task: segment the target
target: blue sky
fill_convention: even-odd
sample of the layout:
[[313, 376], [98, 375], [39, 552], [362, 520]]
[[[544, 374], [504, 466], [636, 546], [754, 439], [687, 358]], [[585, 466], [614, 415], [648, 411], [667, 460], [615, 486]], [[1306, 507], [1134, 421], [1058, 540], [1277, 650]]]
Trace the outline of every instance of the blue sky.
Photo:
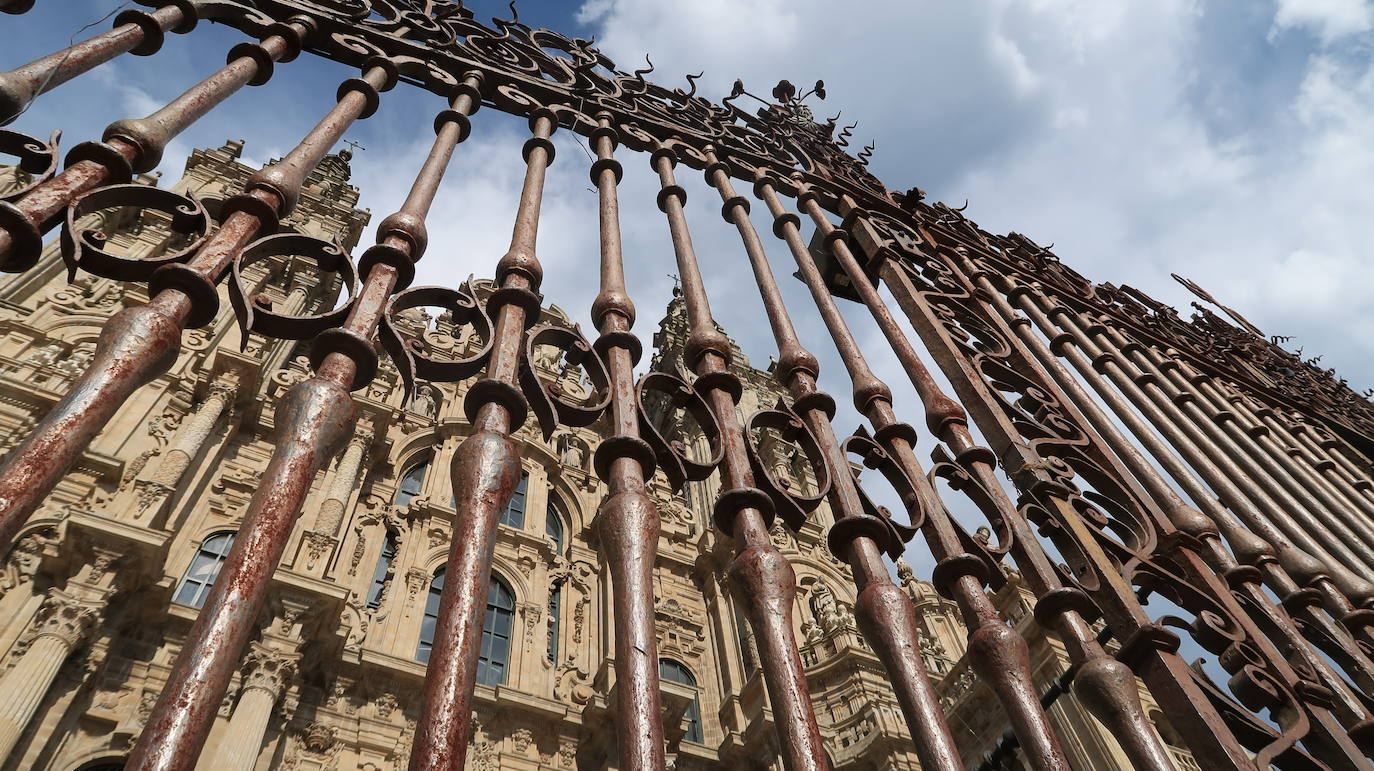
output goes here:
[[[1168, 278], [1171, 271], [1195, 280], [1271, 334], [1291, 335], [1308, 355], [1321, 354], [1359, 389], [1374, 385], [1374, 287], [1367, 258], [1374, 231], [1374, 3], [1369, 0], [1026, 0], [865, 0], [839, 5], [823, 0], [544, 0], [520, 2], [521, 21], [596, 39], [622, 70], [633, 70], [651, 50], [660, 82], [679, 86], [685, 73], [706, 70], [702, 91], [722, 95], [737, 76], [759, 93], [783, 77], [801, 84], [825, 77], [830, 98], [817, 110], [861, 121], [855, 139], [878, 142], [872, 168], [894, 190], [922, 186], [933, 199], [971, 203], [967, 214], [994, 232], [1023, 231], [1091, 278], [1134, 285], [1184, 308], [1194, 298]], [[455, 161], [431, 217], [432, 247], [420, 266], [421, 282], [451, 284], [470, 273], [486, 277], [505, 248], [520, 182], [521, 123], [484, 110]], [[169, 36], [163, 52], [149, 58], [123, 57], [41, 99], [13, 127], [39, 136], [63, 128], [65, 146], [96, 137], [112, 119], [145, 115], [218, 67], [241, 34], [209, 24], [189, 36]], [[354, 72], [306, 55], [280, 67], [271, 83], [236, 95], [173, 143], [161, 170], [173, 180], [190, 149], [244, 138], [246, 158], [257, 163], [282, 154], [330, 108], [337, 83]], [[588, 190], [584, 150], [564, 132], [550, 177], [540, 242], [548, 298], [584, 323], [595, 291], [596, 196]], [[398, 205], [432, 138], [431, 116], [444, 105], [437, 96], [402, 87], [384, 96], [381, 111], [346, 134], [367, 148], [354, 160], [354, 177], [376, 222]], [[719, 320], [759, 365], [774, 351], [736, 233], [718, 217], [717, 195], [684, 169], [692, 227]], [[643, 157], [625, 157], [625, 241], [630, 288], [642, 314], [637, 330], [647, 338], [668, 299], [674, 267], [666, 227], [652, 202], [656, 184]], [[113, 0], [41, 0], [27, 15], [0, 17], [6, 40], [0, 67], [12, 67], [63, 46], [77, 29], [119, 7]], [[823, 361], [822, 384], [846, 405], [848, 386], [801, 284], [788, 278], [783, 285], [804, 337]], [[907, 411], [917, 403], [875, 328], [858, 306], [845, 306], [859, 338]], [[481, 18], [509, 14], [504, 3], [474, 0], [468, 4]], [[781, 243], [767, 242], [778, 275], [793, 272]], [[836, 423], [846, 434], [859, 420], [846, 408]]]

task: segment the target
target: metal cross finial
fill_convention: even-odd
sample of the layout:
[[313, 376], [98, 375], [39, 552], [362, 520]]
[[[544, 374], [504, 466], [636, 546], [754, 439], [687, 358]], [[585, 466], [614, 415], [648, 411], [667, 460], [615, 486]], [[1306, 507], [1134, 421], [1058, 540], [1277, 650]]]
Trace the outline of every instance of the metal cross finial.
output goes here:
[[366, 148], [360, 144], [357, 140], [345, 139], [344, 143], [348, 145], [351, 151], [366, 150]]

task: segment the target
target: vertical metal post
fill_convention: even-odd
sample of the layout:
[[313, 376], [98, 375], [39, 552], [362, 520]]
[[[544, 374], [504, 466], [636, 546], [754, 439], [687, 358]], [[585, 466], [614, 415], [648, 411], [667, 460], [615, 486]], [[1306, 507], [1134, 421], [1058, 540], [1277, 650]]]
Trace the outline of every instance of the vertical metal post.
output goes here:
[[[341, 86], [340, 101], [321, 124], [285, 159], [252, 175], [247, 191], [225, 202], [225, 221], [186, 264], [163, 265], [150, 275], [150, 302], [115, 314], [103, 327], [92, 363], [36, 427], [0, 464], [0, 546], [8, 542], [132, 392], [169, 369], [178, 355], [181, 331], [210, 323], [219, 309], [216, 285], [240, 250], [262, 230], [274, 230], [279, 219], [293, 208], [305, 177], [347, 126], [366, 110], [375, 109], [378, 87], [389, 88], [396, 80], [395, 66], [371, 65], [364, 79], [352, 79]], [[233, 76], [223, 80], [213, 77], [169, 105], [175, 112], [143, 127], [181, 125], [181, 116], [199, 114], [193, 105], [265, 70], [273, 59], [291, 50], [290, 34], [298, 45], [304, 26], [291, 25], [271, 37], [255, 55], [246, 49], [224, 71], [233, 69]], [[127, 132], [146, 140], [159, 132], [152, 129]], [[121, 143], [133, 155], [144, 150], [133, 140]]]
[[[829, 544], [836, 558], [849, 563], [857, 592], [856, 613], [865, 637], [883, 662], [913, 738], [923, 769], [962, 769], [962, 763], [922, 658], [916, 612], [906, 592], [894, 585], [882, 558], [884, 549], [900, 551], [903, 544], [887, 526], [864, 511], [849, 463], [830, 422], [835, 408], [833, 400], [818, 388], [819, 362], [800, 344], [760, 241], [748, 217], [745, 199], [737, 197], [725, 170], [716, 164], [707, 174], [726, 202], [726, 216], [740, 231], [780, 350], [776, 375], [789, 389], [796, 409], [821, 448], [833, 482], [829, 498], [836, 521]], [[774, 232], [788, 244], [854, 383], [856, 399], [890, 392], [870, 369], [857, 344], [824, 287], [799, 232], [799, 218], [784, 210], [773, 180], [762, 176], [755, 185], [756, 194], [764, 200], [774, 218]]]
[[745, 448], [746, 439], [736, 407], [743, 386], [730, 370], [731, 345], [714, 321], [684, 213], [686, 193], [675, 179], [676, 154], [662, 145], [651, 155], [651, 164], [660, 177], [659, 207], [667, 214], [691, 330], [685, 347], [686, 366], [698, 375], [694, 385], [715, 414], [720, 427], [724, 458], [721, 467], [721, 491], [715, 507], [715, 525], [735, 540], [737, 553], [729, 568], [731, 582], [738, 590], [757, 640], [762, 670], [776, 719], [784, 765], [790, 771], [822, 771], [830, 766], [818, 729], [792, 626], [797, 582], [792, 567], [771, 541], [769, 530], [774, 513], [770, 497], [756, 486]]
[[[350, 394], [360, 372], [375, 372], [375, 364], [353, 347], [324, 344], [318, 352], [321, 360], [315, 375], [293, 386], [277, 410], [277, 445], [246, 512], [244, 522], [217, 579], [178, 656], [170, 676], [126, 765], [141, 771], [188, 771], [195, 765], [238, 660], [254, 629], [272, 577], [315, 474], [328, 462], [350, 431], [355, 408]], [[288, 211], [307, 172], [314, 167], [349, 125], [370, 105], [376, 106], [378, 88], [394, 82], [394, 69], [376, 65], [368, 69], [364, 79], [343, 84], [339, 103], [304, 140], [277, 164], [258, 173], [243, 196], [261, 204], [270, 200]], [[367, 287], [352, 306], [342, 332], [369, 342], [386, 298], [396, 285], [396, 268], [378, 263], [367, 275]], [[255, 216], [241, 209], [229, 217], [244, 217], [247, 232], [256, 232], [263, 220], [276, 216], [276, 209]], [[378, 237], [398, 241], [393, 246], [414, 248], [423, 231], [410, 240], [384, 226]], [[252, 196], [272, 184], [270, 198]]]
[[611, 379], [610, 434], [596, 450], [595, 469], [609, 490], [596, 518], [597, 533], [611, 570], [616, 674], [618, 767], [630, 771], [651, 771], [666, 767], [660, 692], [653, 579], [661, 523], [655, 502], [646, 493], [646, 477], [653, 473], [653, 449], [641, 438], [633, 371], [643, 348], [632, 330], [636, 310], [626, 290], [622, 252], [617, 187], [624, 170], [614, 156], [618, 136], [609, 113], [601, 113], [591, 139], [597, 156], [590, 173], [599, 194], [600, 252], [600, 291], [592, 307], [593, 320], [601, 335], [594, 347], [605, 361]]
[[510, 248], [497, 264], [496, 279], [499, 287], [487, 304], [496, 315], [492, 351], [486, 377], [469, 388], [463, 405], [474, 430], [457, 448], [451, 469], [457, 509], [435, 634], [410, 763], [410, 771], [463, 769], [471, 734], [471, 711], [498, 519], [519, 481], [521, 459], [511, 435], [528, 418], [529, 406], [517, 383], [525, 331], [539, 319], [541, 300], [538, 290], [544, 273], [535, 252], [545, 174], [554, 157], [554, 147], [549, 138], [558, 126], [554, 113], [541, 107], [528, 120], [533, 135], [524, 145], [527, 166]]

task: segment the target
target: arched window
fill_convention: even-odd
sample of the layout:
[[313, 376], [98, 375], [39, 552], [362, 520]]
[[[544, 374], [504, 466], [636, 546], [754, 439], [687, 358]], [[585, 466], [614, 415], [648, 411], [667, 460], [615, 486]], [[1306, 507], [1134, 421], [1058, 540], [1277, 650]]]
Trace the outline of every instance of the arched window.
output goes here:
[[420, 493], [424, 479], [429, 467], [430, 460], [426, 459], [409, 467], [402, 476], [394, 501], [395, 506], [404, 506]]
[[551, 499], [546, 509], [546, 521], [545, 530], [546, 534], [554, 543], [554, 550], [556, 554], [562, 554], [565, 546], [564, 535], [564, 528], [561, 515]]
[[[499, 685], [504, 683], [509, 663], [510, 645], [513, 629], [514, 595], [505, 583], [498, 577], [493, 575], [490, 583], [478, 665], [477, 683], [488, 685]], [[434, 641], [444, 580], [444, 573], [441, 567], [432, 581], [427, 600], [416, 657], [421, 662], [428, 663]]]
[[[678, 662], [670, 659], [660, 659], [660, 678], [672, 682], [681, 684], [696, 689], [698, 684], [695, 678], [685, 666]], [[703, 741], [701, 722], [701, 716], [698, 695], [694, 694], [692, 704], [686, 714], [689, 725], [684, 736], [685, 740], [699, 743]]]
[[514, 615], [514, 595], [504, 582], [493, 574], [489, 587], [487, 605], [478, 666], [477, 683], [495, 686], [505, 682], [508, 667]]
[[203, 541], [197, 553], [182, 578], [175, 596], [176, 602], [198, 608], [202, 606], [221, 569], [235, 538], [235, 532], [223, 532], [211, 535]]
[[390, 573], [392, 564], [398, 549], [395, 535], [388, 530], [376, 565], [367, 598], [367, 608], [379, 608], [381, 602], [383, 591]]
[[519, 529], [523, 529], [525, 521], [525, 509], [529, 476], [528, 471], [522, 471], [520, 480], [505, 511], [501, 514], [500, 523]]

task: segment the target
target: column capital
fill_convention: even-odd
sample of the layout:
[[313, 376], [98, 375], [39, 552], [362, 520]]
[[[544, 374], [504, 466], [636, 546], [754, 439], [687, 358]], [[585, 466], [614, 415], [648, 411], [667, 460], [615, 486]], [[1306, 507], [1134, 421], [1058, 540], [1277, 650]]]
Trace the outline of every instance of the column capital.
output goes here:
[[348, 441], [349, 445], [359, 444], [365, 449], [371, 444], [375, 437], [375, 426], [373, 422], [366, 418], [362, 418], [357, 421], [353, 432]]
[[240, 379], [237, 373], [230, 371], [225, 371], [217, 375], [207, 386], [207, 398], [217, 397], [227, 402], [232, 402], [236, 397], [240, 384]]
[[29, 644], [43, 637], [53, 637], [59, 639], [70, 649], [78, 647], [100, 619], [103, 604], [80, 600], [74, 596], [58, 590], [51, 590], [44, 599], [33, 619], [25, 638]]
[[275, 703], [295, 675], [300, 654], [280, 651], [258, 642], [253, 642], [241, 665], [242, 683], [241, 693], [254, 689], [263, 690], [270, 695]]

